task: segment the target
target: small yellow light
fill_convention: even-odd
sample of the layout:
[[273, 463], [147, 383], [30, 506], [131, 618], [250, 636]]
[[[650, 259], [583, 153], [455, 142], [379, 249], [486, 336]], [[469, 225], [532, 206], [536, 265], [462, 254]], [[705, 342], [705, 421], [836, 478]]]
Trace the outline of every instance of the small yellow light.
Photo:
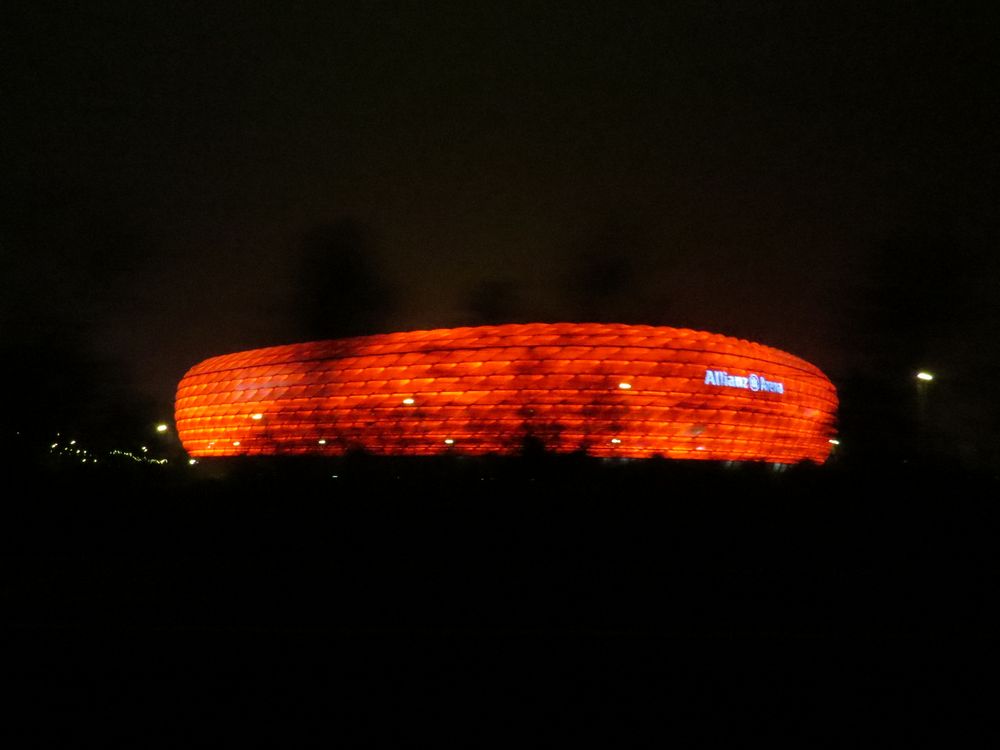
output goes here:
[[319, 439], [318, 442], [319, 445], [326, 445], [327, 443], [326, 439]]
[[632, 384], [625, 382], [621, 382], [618, 384], [618, 388], [622, 390], [628, 390], [632, 388]]
[[612, 438], [610, 442], [613, 444], [620, 444], [622, 441], [618, 438]]
[[840, 441], [837, 439], [829, 439], [828, 443], [835, 446], [840, 445]]
[[406, 405], [413, 405], [416, 401], [412, 398], [407, 398], [403, 399], [402, 403]]
[[156, 430], [161, 433], [165, 432], [168, 430], [168, 426], [162, 423], [157, 425]]
[[455, 441], [453, 439], [449, 438], [447, 439], [445, 439], [444, 442], [447, 445], [453, 445]]
[[232, 445], [235, 447], [241, 446], [240, 445], [240, 441], [233, 441]]
[[934, 378], [933, 374], [923, 371], [917, 373], [916, 377], [920, 380], [925, 381], [932, 381]]
[[250, 416], [254, 420], [260, 420], [264, 417], [262, 413], [255, 413]]
[[196, 459], [192, 458], [188, 460], [189, 465], [195, 465], [198, 463]]

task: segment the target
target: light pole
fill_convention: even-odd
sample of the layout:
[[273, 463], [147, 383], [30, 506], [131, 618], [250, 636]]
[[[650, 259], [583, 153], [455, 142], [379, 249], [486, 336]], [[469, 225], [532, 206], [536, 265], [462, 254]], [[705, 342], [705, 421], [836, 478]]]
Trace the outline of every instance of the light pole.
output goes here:
[[930, 448], [930, 431], [928, 421], [928, 395], [931, 384], [934, 380], [934, 375], [927, 371], [918, 371], [915, 376], [916, 380], [917, 414], [918, 419], [917, 430], [917, 445], [919, 453], [925, 458], [929, 458]]
[[176, 434], [170, 422], [164, 421], [155, 423], [153, 428], [155, 432], [155, 449], [160, 459], [165, 457], [168, 462], [173, 463], [175, 459], [179, 459], [183, 457], [183, 452]]
[[934, 379], [934, 375], [926, 371], [920, 371], [916, 373], [917, 389], [918, 415], [922, 429], [925, 425], [927, 416], [927, 396], [930, 384]]

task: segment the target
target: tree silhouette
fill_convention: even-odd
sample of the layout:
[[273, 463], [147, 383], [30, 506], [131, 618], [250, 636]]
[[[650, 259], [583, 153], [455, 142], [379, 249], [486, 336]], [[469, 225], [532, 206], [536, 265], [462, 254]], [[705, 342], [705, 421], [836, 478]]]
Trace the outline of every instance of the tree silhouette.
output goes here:
[[317, 227], [307, 233], [303, 241], [298, 284], [298, 294], [294, 302], [300, 331], [303, 337], [311, 339], [337, 338], [382, 332], [387, 316], [394, 306], [394, 295], [390, 285], [380, 273], [370, 233], [364, 225], [352, 218], [345, 218], [333, 223]]
[[514, 322], [518, 319], [519, 301], [515, 283], [509, 280], [493, 279], [487, 279], [478, 283], [471, 291], [467, 305], [472, 325], [496, 325], [505, 323]]
[[[976, 274], [987, 266], [972, 248], [948, 236], [940, 235], [901, 235], [875, 249], [847, 295], [843, 329], [846, 347], [854, 354], [854, 365], [838, 384], [841, 398], [840, 430], [855, 457], [866, 456], [874, 461], [950, 460], [966, 438], [961, 434], [973, 426], [958, 423], [952, 418], [963, 411], [958, 387], [964, 379], [972, 386], [980, 355], [960, 349], [960, 342], [968, 341], [983, 311], [976, 292]], [[948, 373], [932, 386], [933, 397], [923, 403], [914, 376], [919, 369], [947, 367]]]
[[567, 306], [574, 319], [580, 321], [649, 324], [670, 324], [666, 314], [670, 303], [650, 282], [653, 269], [651, 259], [658, 255], [656, 265], [661, 268], [669, 259], [651, 248], [645, 231], [637, 225], [611, 217], [596, 230], [580, 235], [570, 247], [561, 286]]

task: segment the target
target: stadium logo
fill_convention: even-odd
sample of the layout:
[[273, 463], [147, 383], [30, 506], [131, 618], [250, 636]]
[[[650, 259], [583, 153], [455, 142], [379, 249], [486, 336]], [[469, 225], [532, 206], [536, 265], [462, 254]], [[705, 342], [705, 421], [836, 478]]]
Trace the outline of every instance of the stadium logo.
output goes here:
[[732, 375], [722, 370], [706, 370], [704, 384], [719, 387], [739, 388], [756, 392], [784, 393], [783, 383], [768, 380], [762, 375], [751, 373], [747, 376], [738, 376]]

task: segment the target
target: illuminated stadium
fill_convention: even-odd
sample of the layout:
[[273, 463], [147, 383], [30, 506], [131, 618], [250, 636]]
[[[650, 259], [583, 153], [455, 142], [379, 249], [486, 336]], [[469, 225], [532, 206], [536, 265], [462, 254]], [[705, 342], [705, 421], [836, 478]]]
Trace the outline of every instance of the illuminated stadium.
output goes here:
[[837, 403], [835, 387], [817, 367], [783, 351], [732, 337], [686, 329], [634, 325], [561, 323], [557, 324], [516, 324], [406, 332], [270, 347], [209, 358], [190, 369], [180, 382], [176, 399], [176, 426], [185, 449], [194, 457], [291, 454], [342, 455], [355, 449], [378, 455], [518, 454], [529, 440], [556, 454], [581, 451], [599, 457], [646, 458], [658, 455], [669, 458], [790, 463], [806, 460], [822, 463], [830, 454]]

